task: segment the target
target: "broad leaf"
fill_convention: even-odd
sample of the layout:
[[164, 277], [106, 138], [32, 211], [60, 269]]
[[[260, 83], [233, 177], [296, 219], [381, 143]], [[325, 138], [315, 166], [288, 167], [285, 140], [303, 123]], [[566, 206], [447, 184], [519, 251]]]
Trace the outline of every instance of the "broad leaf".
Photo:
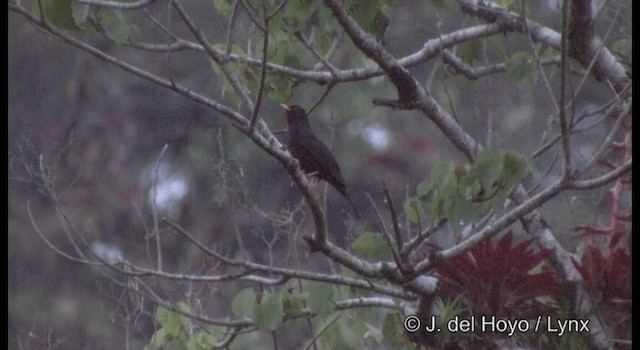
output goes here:
[[388, 245], [384, 238], [376, 233], [367, 231], [361, 234], [351, 245], [353, 252], [369, 260], [381, 260], [390, 257], [391, 253]]

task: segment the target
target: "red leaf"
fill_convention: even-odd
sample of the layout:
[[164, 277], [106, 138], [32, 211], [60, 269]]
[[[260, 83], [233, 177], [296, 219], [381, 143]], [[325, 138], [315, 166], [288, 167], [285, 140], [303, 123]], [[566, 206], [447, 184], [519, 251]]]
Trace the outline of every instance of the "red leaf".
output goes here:
[[456, 297], [462, 294], [467, 295], [466, 299], [476, 314], [490, 314], [509, 317], [531, 315], [545, 307], [535, 299], [544, 296], [555, 296], [559, 290], [559, 283], [555, 271], [550, 268], [543, 268], [542, 272], [535, 274], [529, 274], [532, 269], [542, 263], [550, 253], [549, 251], [535, 251], [531, 250], [532, 239], [521, 242], [512, 247], [512, 233], [507, 233], [494, 244], [489, 240], [482, 242], [468, 252], [447, 263], [438, 266], [437, 271], [442, 278], [442, 283], [439, 291], [443, 297]]

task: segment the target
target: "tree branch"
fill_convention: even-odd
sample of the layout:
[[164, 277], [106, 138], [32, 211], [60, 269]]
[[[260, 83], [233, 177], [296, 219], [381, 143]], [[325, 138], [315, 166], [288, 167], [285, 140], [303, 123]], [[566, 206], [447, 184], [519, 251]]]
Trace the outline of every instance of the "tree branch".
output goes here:
[[[524, 22], [519, 19], [519, 15], [498, 6], [492, 2], [477, 0], [458, 0], [462, 9], [466, 14], [480, 18], [490, 23], [499, 23], [504, 30], [522, 32], [526, 29], [534, 40], [559, 50], [561, 45], [561, 35], [554, 31], [534, 21], [528, 19]], [[588, 67], [593, 60], [593, 74], [596, 79], [603, 82], [610, 81], [618, 93], [623, 90], [631, 83], [631, 79], [627, 76], [624, 68], [615, 57], [603, 44], [600, 40], [587, 33], [579, 39], [583, 53], [574, 57], [575, 52], [570, 51], [570, 55], [581, 63], [584, 67]], [[585, 15], [573, 20], [577, 33], [583, 29], [577, 24], [586, 19]]]

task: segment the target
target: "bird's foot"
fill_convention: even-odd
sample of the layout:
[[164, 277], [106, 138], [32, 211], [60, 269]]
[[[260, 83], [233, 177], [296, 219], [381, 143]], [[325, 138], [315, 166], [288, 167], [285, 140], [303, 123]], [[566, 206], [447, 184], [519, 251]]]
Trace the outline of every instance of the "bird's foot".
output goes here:
[[320, 181], [318, 177], [319, 172], [317, 171], [313, 171], [315, 172], [306, 173], [305, 175], [309, 178], [310, 186], [311, 187], [313, 187]]

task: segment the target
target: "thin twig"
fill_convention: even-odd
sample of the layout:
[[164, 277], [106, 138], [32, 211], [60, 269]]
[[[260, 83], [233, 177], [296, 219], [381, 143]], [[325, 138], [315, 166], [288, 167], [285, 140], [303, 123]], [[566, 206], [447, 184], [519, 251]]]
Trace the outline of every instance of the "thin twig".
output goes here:
[[[559, 113], [561, 107], [558, 102], [552, 88], [547, 76], [543, 68], [543, 61], [540, 57], [538, 53], [534, 44], [534, 40], [530, 30], [526, 24], [527, 20], [526, 13], [526, 6], [524, 2], [521, 2], [521, 10], [520, 15], [523, 23], [524, 33], [529, 41], [529, 45], [530, 49], [535, 61], [535, 63], [538, 67], [538, 72], [541, 77], [549, 97], [553, 103], [555, 110]], [[562, 58], [559, 60], [554, 60], [553, 63], [562, 63]]]
[[628, 161], [611, 171], [599, 177], [587, 180], [575, 181], [569, 184], [569, 187], [573, 189], [590, 189], [602, 186], [607, 184], [630, 171], [631, 171], [632, 167], [632, 160], [628, 160]]
[[[384, 294], [398, 297], [402, 296], [406, 297], [406, 293], [397, 289], [379, 285], [379, 284], [342, 276], [326, 275], [322, 274], [270, 266], [250, 262], [231, 259], [223, 256], [207, 247], [195, 238], [189, 233], [177, 224], [172, 222], [165, 217], [161, 220], [171, 227], [177, 232], [189, 240], [204, 252], [227, 264], [253, 270], [279, 274], [287, 276], [291, 278], [298, 278], [341, 285], [345, 285], [356, 288], [369, 289]], [[358, 269], [357, 266], [352, 269]], [[329, 249], [336, 249], [331, 247]]]
[[448, 222], [447, 219], [441, 219], [433, 225], [430, 226], [421, 231], [418, 235], [406, 243], [401, 251], [401, 255], [408, 256], [412, 251], [418, 247], [435, 232], [441, 228]]
[[380, 212], [378, 208], [370, 194], [371, 193], [366, 193], [366, 197], [367, 197], [374, 211], [378, 225], [380, 232], [384, 235], [389, 237], [391, 235], [390, 234], [384, 223], [384, 221]]
[[229, 68], [226, 64], [226, 57], [222, 52], [215, 50], [204, 35], [204, 34], [200, 27], [192, 20], [188, 14], [180, 4], [179, 1], [172, 1], [174, 7], [184, 22], [192, 33], [198, 40], [209, 56], [213, 60], [217, 63], [224, 75], [231, 85], [236, 93], [237, 93], [251, 110], [253, 109], [253, 102], [250, 98], [246, 90], [246, 87], [242, 85], [237, 77]]
[[570, 1], [565, 1], [562, 6], [562, 15], [563, 13], [562, 24], [561, 65], [560, 82], [559, 123], [560, 127], [562, 166], [562, 177], [565, 178], [572, 176], [571, 161], [571, 155], [570, 132], [567, 111], [569, 98], [568, 94], [569, 84], [569, 34], [570, 28], [569, 9], [571, 5]]
[[619, 112], [619, 114], [614, 124], [611, 128], [608, 134], [604, 139], [596, 152], [594, 152], [592, 156], [583, 169], [583, 172], [591, 168], [596, 161], [601, 157], [604, 152], [612, 142], [619, 128], [623, 121], [627, 116], [630, 111], [631, 105], [630, 102], [623, 105], [623, 110]]
[[310, 349], [312, 345], [314, 345], [317, 340], [321, 335], [329, 329], [331, 325], [337, 321], [341, 316], [341, 314], [337, 314], [334, 318], [323, 327], [318, 332], [311, 340], [309, 344], [305, 349], [306, 350]]
[[227, 56], [231, 53], [233, 44], [233, 34], [235, 30], [235, 25], [237, 18], [237, 16], [240, 0], [234, 0], [233, 7], [230, 17], [229, 24], [227, 29], [226, 46], [225, 53]]
[[[252, 10], [257, 12], [257, 10], [256, 9], [252, 7], [250, 3], [249, 4], [244, 0], [240, 0], [243, 7], [244, 7], [245, 11], [248, 15], [253, 23], [263, 32], [266, 30], [262, 27], [263, 23], [262, 23], [256, 18], [252, 12]], [[264, 6], [264, 1], [263, 4]]]
[[160, 153], [156, 161], [154, 169], [154, 176], [152, 188], [152, 206], [151, 204], [152, 212], [153, 226], [152, 230], [155, 237], [156, 247], [157, 264], [157, 268], [159, 271], [163, 271], [163, 267], [162, 250], [160, 234], [159, 223], [157, 209], [157, 184], [159, 180], [158, 178], [160, 166], [160, 163], [168, 147], [166, 143]]
[[324, 92], [318, 100], [313, 104], [311, 108], [308, 109], [307, 115], [311, 114], [312, 111], [326, 98], [332, 89], [337, 83], [333, 81], [329, 83]]
[[263, 2], [263, 38], [262, 61], [260, 81], [259, 87], [255, 103], [250, 120], [249, 128], [249, 132], [251, 133], [255, 125], [258, 115], [265, 89], [266, 81], [266, 77], [267, 71], [266, 66], [268, 57], [269, 35], [269, 20], [266, 13], [266, 2]]
[[338, 72], [337, 68], [334, 66], [315, 50], [308, 41], [303, 35], [300, 31], [296, 31], [294, 34], [313, 55], [330, 71], [333, 77], [337, 76]]
[[[32, 214], [30, 203], [30, 201], [27, 201], [27, 213], [32, 226], [38, 235], [48, 247], [61, 256], [71, 261], [72, 261], [88, 265], [101, 266], [101, 263], [94, 262], [83, 257], [82, 258], [78, 258], [70, 255], [58, 248], [47, 238], [41, 230]], [[73, 244], [73, 242], [69, 242]]]
[[391, 218], [393, 231], [395, 238], [397, 251], [402, 251], [404, 247], [404, 243], [401, 232], [398, 220], [397, 213], [393, 200], [388, 190], [386, 183], [383, 182], [383, 190]]

